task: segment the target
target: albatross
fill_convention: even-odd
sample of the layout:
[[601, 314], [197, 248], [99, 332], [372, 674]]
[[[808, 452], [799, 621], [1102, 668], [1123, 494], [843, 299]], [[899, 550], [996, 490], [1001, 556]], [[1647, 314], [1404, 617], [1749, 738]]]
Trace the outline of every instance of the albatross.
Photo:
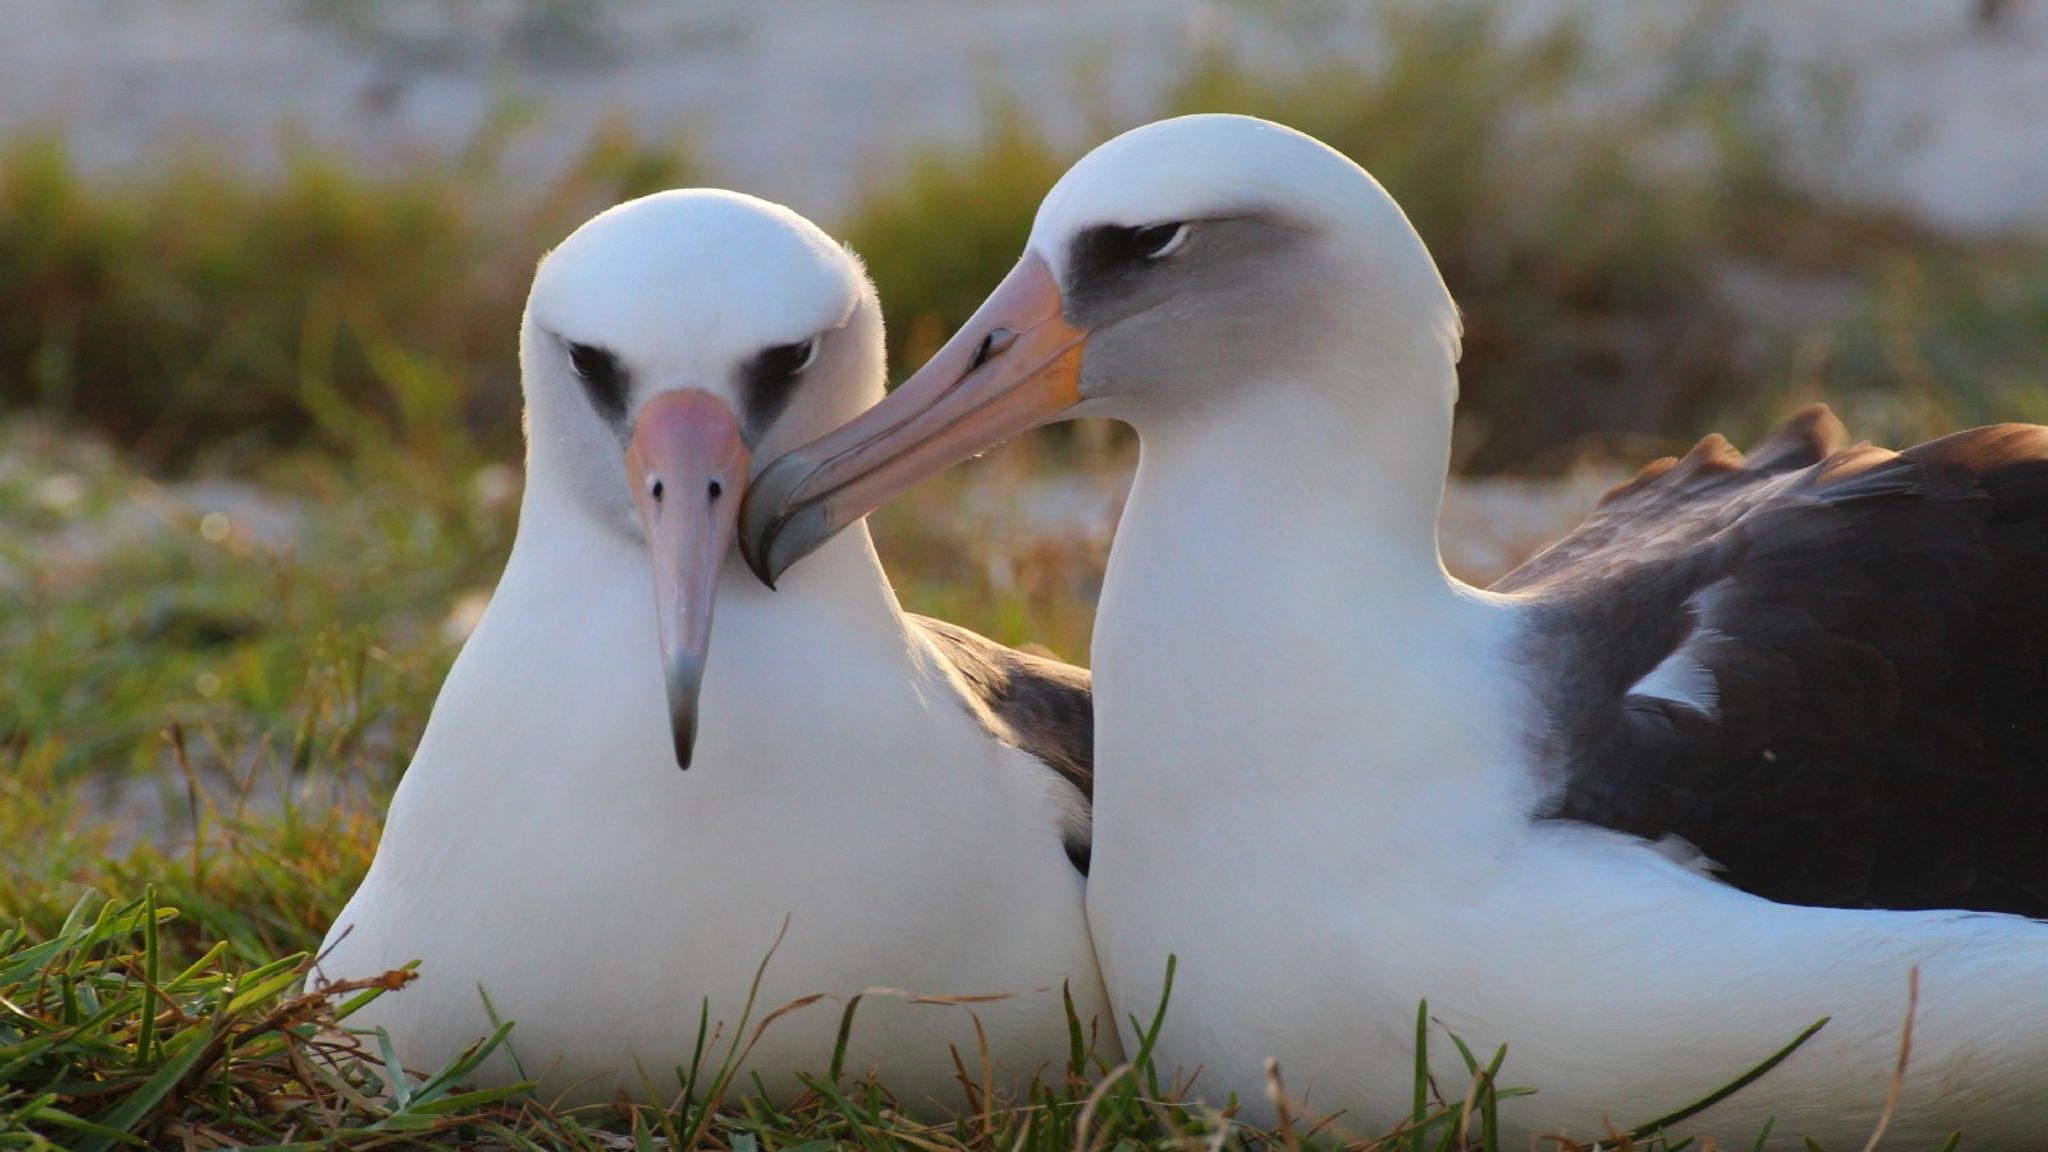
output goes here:
[[[1018, 1089], [1070, 1050], [1063, 984], [1084, 1024], [1106, 1012], [1085, 920], [1090, 734], [1088, 674], [901, 611], [865, 530], [844, 533], [771, 596], [729, 546], [751, 466], [846, 420], [883, 394], [883, 323], [874, 289], [857, 258], [793, 211], [733, 192], [689, 189], [633, 200], [589, 220], [540, 263], [524, 315], [520, 346], [529, 447], [517, 538], [488, 610], [452, 668], [391, 809], [372, 867], [323, 944], [322, 975], [364, 979], [418, 960], [416, 983], [376, 1001], [350, 1025], [385, 1028], [405, 1066], [432, 1072], [505, 1019], [515, 1022], [508, 1045], [482, 1071], [486, 1083], [537, 1075], [549, 1096], [674, 1095], [708, 1008], [713, 1069], [740, 1025], [755, 971], [768, 958], [752, 1023], [798, 996], [851, 996], [873, 986], [929, 997], [1012, 996], [971, 1006], [871, 995], [858, 1007], [846, 1068], [875, 1068], [906, 1107], [959, 1104], [954, 1048], [978, 1068], [977, 1014], [1002, 1088]], [[841, 1010], [820, 1005], [769, 1026], [744, 1068], [781, 1099], [830, 1062]]]
[[1828, 1023], [1760, 1080], [1678, 1126], [1743, 1146], [1769, 1128], [1776, 1146], [1862, 1144], [1884, 1116], [1917, 970], [1910, 1058], [1889, 1123], [1898, 1147], [1928, 1147], [1958, 1127], [1971, 1147], [2036, 1146], [2048, 1093], [2048, 1016], [2048, 891], [2048, 428], [1983, 427], [1900, 452], [1851, 443], [1825, 410], [1805, 411], [1744, 456], [1719, 437], [1643, 470], [1557, 545], [1485, 591], [1448, 576], [1436, 547], [1462, 336], [1459, 315], [1422, 240], [1367, 172], [1311, 137], [1253, 118], [1202, 115], [1148, 125], [1105, 143], [1069, 170], [1042, 203], [1021, 261], [955, 338], [880, 406], [764, 470], [743, 513], [742, 545], [765, 580], [798, 578], [792, 563], [914, 480], [1042, 421], [1096, 414], [1131, 424], [1142, 450], [1103, 586], [1094, 635], [1097, 793], [1089, 918], [1114, 1005], [1149, 1013], [1171, 954], [1180, 962], [1156, 1055], [1213, 1100], [1233, 1091], [1253, 1118], [1275, 1119], [1263, 1060], [1275, 1057], [1297, 1107], [1373, 1131], [1409, 1114], [1417, 1005], [1425, 1000], [1439, 1037], [1428, 1053], [1435, 1084], [1454, 1099], [1472, 1079], [1444, 1031], [1483, 1055], [1508, 1045], [1499, 1084], [1536, 1089], [1500, 1105], [1509, 1142], [1552, 1131], [1587, 1140], [1681, 1111], [1763, 1063], [1823, 1017]]

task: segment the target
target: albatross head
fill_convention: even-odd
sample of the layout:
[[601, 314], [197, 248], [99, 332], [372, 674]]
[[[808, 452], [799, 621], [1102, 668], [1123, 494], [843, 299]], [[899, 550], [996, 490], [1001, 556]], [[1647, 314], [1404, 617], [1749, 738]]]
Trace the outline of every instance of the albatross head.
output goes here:
[[717, 579], [731, 545], [751, 466], [842, 423], [881, 396], [883, 327], [874, 291], [858, 260], [804, 218], [777, 205], [725, 191], [693, 190], [662, 193], [619, 205], [588, 221], [540, 263], [521, 330], [532, 495], [644, 544], [652, 571], [676, 757], [687, 768], [695, 736], [697, 695], [709, 646]]
[[[805, 553], [917, 481], [1035, 425], [1080, 415], [1110, 415], [1143, 428], [1163, 415], [1198, 418], [1250, 388], [1288, 384], [1343, 392], [1340, 402], [1373, 401], [1376, 382], [1413, 379], [1416, 373], [1357, 371], [1375, 362], [1455, 362], [1459, 337], [1457, 312], [1424, 245], [1395, 202], [1362, 168], [1318, 140], [1270, 122], [1242, 116], [1199, 115], [1163, 121], [1128, 132], [1095, 149], [1068, 171], [1043, 201], [1021, 261], [949, 343], [881, 405], [765, 469], [742, 515], [741, 546], [757, 574], [770, 583]], [[1448, 409], [1455, 377], [1437, 372], [1427, 401]], [[1258, 402], [1287, 405], [1293, 398], [1276, 392]]]

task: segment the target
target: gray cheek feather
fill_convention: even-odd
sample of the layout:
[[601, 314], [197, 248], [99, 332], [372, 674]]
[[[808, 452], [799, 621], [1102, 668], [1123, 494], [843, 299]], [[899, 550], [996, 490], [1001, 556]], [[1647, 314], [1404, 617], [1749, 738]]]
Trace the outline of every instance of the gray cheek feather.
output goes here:
[[1083, 394], [1104, 396], [1213, 383], [1225, 384], [1307, 372], [1328, 343], [1323, 335], [1341, 320], [1345, 279], [1302, 227], [1261, 217], [1202, 222], [1194, 239], [1178, 255], [1090, 279], [1085, 275], [1069, 290], [1069, 321], [1093, 331], [1083, 367]]

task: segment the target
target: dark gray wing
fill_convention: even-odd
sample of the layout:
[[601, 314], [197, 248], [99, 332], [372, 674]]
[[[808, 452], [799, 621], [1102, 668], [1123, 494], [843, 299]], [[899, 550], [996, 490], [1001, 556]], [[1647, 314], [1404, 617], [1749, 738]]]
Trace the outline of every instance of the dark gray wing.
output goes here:
[[1064, 830], [1067, 853], [1085, 875], [1090, 851], [1087, 809], [1092, 800], [1093, 726], [1091, 676], [1087, 669], [1013, 650], [966, 629], [938, 620], [912, 614], [908, 618], [952, 669], [969, 697], [968, 704], [996, 738], [1037, 758], [1079, 793], [1082, 818]]
[[1957, 908], [2048, 916], [2048, 428], [2015, 424], [1974, 429], [1897, 453], [1847, 441], [1834, 415], [1818, 405], [1801, 413], [1745, 456], [1713, 436], [1680, 460], [1661, 460], [1606, 497], [1579, 530], [1494, 585], [1527, 603], [1533, 625], [1522, 656], [1548, 712], [1539, 758], [1553, 774], [1552, 814], [1650, 837], [1683, 836], [1740, 888], [1783, 902], [1842, 907]]

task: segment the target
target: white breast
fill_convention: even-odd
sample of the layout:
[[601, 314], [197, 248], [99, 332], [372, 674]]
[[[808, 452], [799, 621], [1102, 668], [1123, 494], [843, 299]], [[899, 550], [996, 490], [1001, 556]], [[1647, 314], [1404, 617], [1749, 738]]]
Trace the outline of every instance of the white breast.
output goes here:
[[[1017, 752], [992, 743], [947, 691], [913, 665], [891, 601], [863, 611], [803, 592], [823, 578], [770, 595], [735, 565], [722, 584], [696, 765], [679, 773], [668, 748], [645, 565], [590, 538], [533, 555], [576, 556], [574, 565], [514, 565], [445, 687], [415, 761], [400, 788], [372, 871], [330, 934], [327, 976], [361, 975], [420, 959], [418, 985], [378, 1002], [366, 1021], [389, 1028], [407, 1065], [431, 1070], [491, 1028], [478, 986], [514, 1028], [511, 1047], [528, 1070], [587, 1099], [640, 1090], [634, 1060], [656, 1074], [655, 1096], [676, 1091], [667, 1070], [690, 1060], [702, 1003], [730, 1039], [756, 970], [787, 923], [787, 934], [767, 969], [754, 1019], [804, 994], [846, 997], [873, 985], [937, 995], [1021, 994], [977, 1009], [1003, 1072], [1016, 1084], [1067, 1049], [1059, 986], [1069, 980], [1084, 1015], [1107, 1016], [1084, 924], [1081, 882], [1060, 847], [1057, 803]], [[848, 1067], [881, 1066], [893, 1091], [958, 1105], [949, 1046], [976, 1047], [967, 1009], [876, 996], [861, 1007]], [[829, 1059], [840, 1007], [827, 1002], [778, 1021], [751, 1059], [774, 1093], [795, 1092], [794, 1070], [821, 1070]], [[486, 1069], [493, 1081], [514, 1077], [509, 1058]], [[851, 548], [873, 560], [863, 533]], [[894, 645], [875, 636], [896, 621]]]

